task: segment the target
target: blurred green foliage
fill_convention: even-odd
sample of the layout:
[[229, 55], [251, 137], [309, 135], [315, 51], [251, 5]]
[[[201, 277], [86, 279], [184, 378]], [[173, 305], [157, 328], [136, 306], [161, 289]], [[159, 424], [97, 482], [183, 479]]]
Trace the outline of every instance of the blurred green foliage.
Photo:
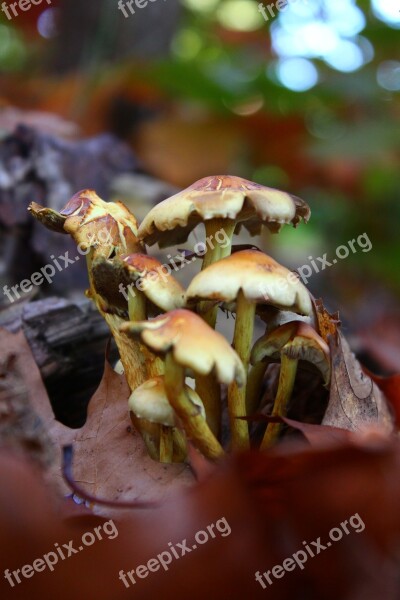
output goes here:
[[[177, 104], [198, 107], [212, 115], [229, 120], [233, 128], [256, 119], [252, 134], [259, 145], [257, 123], [264, 119], [296, 119], [300, 125], [297, 147], [288, 146], [286, 153], [301, 154], [301, 162], [291, 168], [301, 170], [305, 160], [312, 166], [303, 173], [293, 173], [279, 155], [272, 161], [265, 162], [256, 152], [244, 153], [239, 162], [240, 175], [273, 186], [285, 188], [309, 201], [313, 208], [313, 218], [308, 228], [296, 231], [298, 247], [304, 246], [304, 253], [317, 244], [322, 253], [337, 246], [338, 239], [346, 241], [366, 231], [373, 241], [375, 249], [366, 257], [354, 256], [354, 264], [363, 259], [362, 269], [376, 275], [400, 293], [400, 279], [397, 274], [400, 249], [398, 226], [400, 219], [400, 205], [398, 200], [400, 140], [398, 121], [399, 114], [400, 64], [398, 59], [400, 15], [387, 0], [339, 0], [308, 0], [306, 4], [314, 8], [314, 26], [335, 26], [348, 46], [350, 55], [339, 56], [341, 61], [349, 59], [352, 50], [361, 56], [362, 65], [346, 72], [331, 67], [327, 54], [304, 52], [302, 58], [313, 65], [319, 80], [303, 92], [292, 91], [284, 84], [279, 69], [290, 56], [278, 52], [274, 39], [285, 26], [294, 38], [302, 33], [294, 28], [306, 19], [297, 0], [298, 22], [285, 16], [284, 11], [266, 23], [257, 9], [258, 0], [182, 0], [183, 13], [171, 45], [170, 54], [161, 60], [131, 62], [131, 73], [134, 78], [149, 82]], [[12, 69], [21, 69], [24, 50], [16, 50], [21, 38], [15, 27], [4, 24], [1, 28], [13, 32], [0, 39], [0, 65]], [[354, 31], [350, 32], [351, 14], [355, 24]], [[274, 148], [276, 138], [265, 141]], [[347, 23], [345, 10], [350, 10]]]

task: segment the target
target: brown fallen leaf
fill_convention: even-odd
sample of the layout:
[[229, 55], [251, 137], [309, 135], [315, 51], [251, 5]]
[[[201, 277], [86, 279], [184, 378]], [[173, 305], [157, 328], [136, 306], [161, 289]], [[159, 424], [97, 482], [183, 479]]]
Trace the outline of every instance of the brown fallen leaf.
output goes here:
[[[6, 600], [69, 600], [73, 598], [95, 598], [99, 600], [118, 600], [126, 598], [176, 600], [177, 596], [194, 600], [244, 599], [301, 600], [398, 600], [400, 588], [398, 573], [398, 542], [400, 535], [400, 481], [397, 475], [400, 468], [400, 443], [380, 435], [371, 440], [349, 432], [349, 440], [321, 450], [290, 444], [265, 453], [254, 452], [229, 457], [204, 481], [167, 499], [161, 507], [148, 511], [126, 511], [124, 519], [115, 520], [119, 536], [100, 541], [56, 565], [53, 573], [47, 569], [11, 589], [4, 577], [0, 577], [0, 596]], [[90, 516], [61, 518], [56, 512], [38, 471], [27, 462], [3, 452], [0, 457], [0, 569], [18, 569], [69, 540], [77, 547], [82, 535], [102, 522]], [[172, 544], [178, 551], [178, 558], [171, 561], [168, 569], [149, 573], [127, 589], [119, 578], [119, 571], [135, 570], [162, 552], [171, 549]], [[316, 554], [303, 565], [285, 573], [263, 589], [255, 580], [255, 572], [268, 572], [305, 547], [303, 542], [309, 543]], [[214, 527], [215, 537], [208, 536], [208, 541], [193, 548], [195, 534], [220, 519], [225, 519], [230, 533], [222, 537]], [[325, 546], [331, 528], [340, 528], [346, 522], [349, 531], [329, 547]], [[179, 545], [184, 540], [189, 551], [180, 557]], [[312, 542], [319, 539], [324, 548], [318, 552]], [[358, 515], [355, 526], [349, 520]]]
[[392, 433], [394, 426], [392, 413], [384, 395], [376, 384], [365, 374], [341, 332], [337, 331], [336, 335], [328, 337], [331, 353], [332, 369], [330, 395], [328, 406], [323, 419], [322, 424], [355, 431], [370, 425], [378, 425], [387, 433]]
[[400, 430], [400, 374], [393, 375], [388, 377], [384, 377], [378, 376], [372, 373], [364, 367], [363, 369], [368, 376], [375, 382], [382, 391], [389, 402], [393, 410], [396, 417], [396, 427]]
[[246, 417], [245, 419], [251, 422], [282, 423], [301, 433], [305, 439], [311, 446], [320, 447], [324, 447], [342, 442], [343, 443], [347, 442], [351, 437], [351, 433], [347, 430], [324, 425], [310, 423], [306, 423], [280, 416], [267, 416], [263, 414], [256, 414], [250, 417]]
[[62, 477], [61, 464], [62, 464], [61, 447], [72, 443], [75, 451], [74, 472], [77, 482], [90, 494], [112, 500], [160, 500], [173, 491], [189, 485], [195, 480], [187, 464], [163, 465], [151, 460], [138, 433], [131, 426], [127, 405], [129, 390], [124, 377], [115, 373], [106, 360], [104, 375], [99, 387], [89, 403], [87, 419], [85, 424], [81, 429], [73, 430], [56, 421], [38, 369], [22, 332], [15, 334], [0, 330], [0, 364], [8, 361], [11, 355], [15, 356], [16, 364], [25, 388], [29, 392], [25, 400], [26, 411], [32, 411], [35, 416], [36, 427], [44, 431], [48, 437], [47, 447], [51, 446], [55, 457], [48, 472], [48, 477], [64, 495], [69, 491]]
[[0, 444], [12, 448], [17, 452], [29, 453], [33, 460], [44, 467], [49, 466], [54, 458], [54, 451], [48, 434], [42, 422], [38, 422], [37, 416], [29, 402], [29, 388], [26, 388], [22, 380], [17, 357], [11, 353], [4, 360], [0, 360]]
[[340, 321], [338, 313], [331, 315], [326, 309], [322, 300], [316, 300], [314, 303], [318, 326], [321, 335], [329, 344], [331, 352], [331, 367], [332, 371], [329, 402], [321, 424], [349, 430], [358, 430], [373, 425], [380, 425], [383, 431], [391, 433], [394, 428], [393, 412], [385, 396], [374, 382], [363, 370], [340, 330]]

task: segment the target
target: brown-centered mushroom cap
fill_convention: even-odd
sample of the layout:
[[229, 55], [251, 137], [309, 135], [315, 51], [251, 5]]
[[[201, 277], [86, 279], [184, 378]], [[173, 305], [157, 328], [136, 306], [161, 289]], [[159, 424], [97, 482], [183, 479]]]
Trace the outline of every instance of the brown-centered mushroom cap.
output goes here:
[[33, 203], [29, 207], [30, 212], [48, 228], [54, 231], [62, 231], [71, 235], [77, 244], [81, 245], [83, 249], [103, 247], [106, 253], [110, 255], [114, 252], [118, 254], [134, 252], [140, 250], [141, 246], [137, 239], [138, 225], [134, 216], [121, 202], [104, 202], [93, 190], [84, 190], [74, 195], [60, 213]]
[[297, 225], [302, 219], [307, 222], [311, 214], [308, 205], [302, 200], [285, 192], [263, 186], [237, 176], [212, 176], [201, 179], [177, 194], [163, 201], [150, 210], [139, 228], [138, 237], [150, 246], [157, 242], [162, 247], [185, 242], [191, 231], [201, 222], [213, 219], [230, 219], [238, 222], [238, 230], [242, 224], [253, 234], [259, 233], [263, 224], [275, 233], [285, 224]]
[[171, 351], [175, 362], [182, 366], [202, 375], [207, 375], [214, 371], [219, 382], [227, 385], [234, 381], [241, 385], [245, 383], [246, 377], [242, 363], [236, 353], [222, 335], [212, 329], [197, 315], [187, 310], [179, 309], [148, 321], [126, 323], [121, 328], [122, 332], [134, 337], [138, 337], [155, 353], [164, 355]]
[[[176, 424], [176, 416], [168, 400], [165, 388], [164, 376], [158, 376], [148, 380], [140, 386], [134, 390], [129, 399], [129, 408], [138, 418], [143, 419], [169, 427], [174, 427]], [[185, 384], [185, 390], [189, 398], [194, 405], [200, 408], [200, 412], [205, 419], [205, 410], [202, 401], [196, 392]]]
[[106, 300], [109, 310], [126, 311], [127, 307], [126, 295], [121, 293], [120, 283], [127, 292], [128, 286], [132, 286], [132, 290], [141, 292], [157, 307], [166, 312], [184, 306], [184, 290], [180, 284], [156, 258], [143, 254], [134, 254], [117, 256], [113, 259], [108, 259], [100, 255], [94, 259], [92, 267], [93, 282], [97, 292]]
[[325, 384], [328, 385], [330, 380], [330, 350], [326, 343], [311, 326], [301, 321], [292, 321], [285, 324], [259, 339], [254, 346], [251, 355], [251, 362], [254, 364], [261, 362], [266, 358], [278, 359], [281, 353], [285, 353], [290, 358], [307, 361], [314, 364], [320, 371], [324, 379]]
[[309, 292], [294, 274], [270, 257], [256, 250], [245, 250], [236, 253], [211, 265], [194, 277], [186, 293], [188, 304], [198, 300], [208, 300], [227, 303], [233, 302], [238, 296], [241, 289], [246, 299], [254, 303], [269, 304], [285, 310], [290, 310], [297, 313], [308, 315], [312, 314], [312, 304]]

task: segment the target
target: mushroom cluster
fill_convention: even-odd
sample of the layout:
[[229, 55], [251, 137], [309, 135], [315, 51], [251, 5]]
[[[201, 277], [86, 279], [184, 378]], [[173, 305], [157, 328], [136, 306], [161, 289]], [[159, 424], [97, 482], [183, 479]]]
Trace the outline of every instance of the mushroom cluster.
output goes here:
[[[273, 361], [282, 363], [273, 415], [285, 416], [298, 366], [307, 361], [322, 375], [325, 385], [329, 385], [330, 371], [329, 348], [314, 326], [312, 297], [296, 275], [259, 250], [251, 249], [232, 251], [232, 237], [244, 226], [252, 235], [259, 234], [263, 225], [276, 234], [283, 225], [309, 221], [310, 210], [305, 202], [285, 192], [266, 187], [237, 177], [219, 176], [205, 178], [155, 206], [139, 226], [131, 212], [121, 202], [104, 202], [93, 191], [85, 190], [75, 195], [60, 213], [32, 203], [29, 208], [33, 216], [53, 231], [70, 234], [87, 256], [89, 287], [88, 294], [108, 324], [119, 351], [122, 368], [131, 391], [129, 409], [132, 422], [142, 436], [151, 457], [166, 463], [186, 460], [188, 440], [209, 459], [215, 460], [224, 455], [224, 448], [245, 449], [251, 445], [247, 418], [260, 409], [261, 390], [268, 363]], [[146, 247], [158, 243], [161, 248], [186, 241], [191, 231], [200, 223], [205, 225], [206, 240], [213, 236], [215, 242], [210, 249], [205, 243], [193, 257], [202, 259], [202, 268], [185, 291], [168, 267], [147, 254]], [[219, 308], [236, 314], [232, 344], [215, 329]], [[269, 424], [261, 447], [272, 445], [279, 435], [279, 425]], [[265, 335], [253, 345], [256, 313], [267, 323]], [[229, 417], [229, 436], [221, 426], [226, 411]], [[224, 242], [216, 235], [222, 231]], [[281, 316], [278, 327], [276, 313]]]

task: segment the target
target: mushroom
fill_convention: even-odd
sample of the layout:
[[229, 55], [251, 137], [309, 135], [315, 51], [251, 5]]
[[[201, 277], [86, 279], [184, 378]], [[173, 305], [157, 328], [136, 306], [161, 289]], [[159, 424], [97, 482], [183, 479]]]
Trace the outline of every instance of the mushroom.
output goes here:
[[180, 284], [156, 258], [143, 254], [134, 254], [117, 256], [112, 259], [108, 259], [101, 255], [95, 257], [92, 268], [93, 280], [96, 290], [107, 303], [107, 310], [125, 315], [129, 304], [129, 314], [130, 320], [141, 320], [131, 313], [136, 313], [134, 299], [145, 297], [155, 308], [165, 312], [182, 307], [184, 303], [184, 290]]
[[[325, 387], [329, 385], [331, 372], [329, 347], [326, 343], [311, 326], [301, 321], [291, 321], [260, 338], [255, 344], [251, 354], [251, 363], [256, 364], [267, 359], [281, 359], [281, 364], [278, 389], [273, 409], [272, 416], [284, 416], [292, 393], [297, 371], [299, 359], [313, 364], [320, 372], [323, 378]], [[270, 447], [279, 435], [280, 423], [270, 423], [267, 428], [261, 447], [262, 449]]]
[[76, 243], [86, 252], [90, 289], [88, 295], [93, 298], [99, 310], [103, 312], [92, 281], [92, 263], [95, 256], [102, 256], [107, 258], [115, 254], [130, 253], [141, 250], [142, 246], [137, 237], [138, 224], [133, 214], [120, 202], [104, 202], [93, 190], [84, 190], [74, 195], [62, 210], [58, 213], [54, 210], [42, 207], [32, 202], [28, 209], [32, 215], [49, 229], [70, 234]]
[[[95, 257], [100, 256], [109, 257], [116, 253], [130, 253], [143, 249], [137, 238], [137, 222], [133, 214], [120, 202], [104, 202], [93, 190], [83, 190], [73, 196], [59, 214], [53, 210], [42, 207], [35, 203], [31, 204], [28, 209], [32, 215], [50, 229], [59, 231], [62, 223], [62, 231], [71, 235], [76, 243], [87, 253], [88, 272], [90, 287], [88, 294], [94, 301], [97, 307], [109, 326], [116, 341], [129, 385], [131, 390], [135, 388], [146, 380], [146, 374], [143, 356], [140, 350], [139, 344], [128, 344], [125, 337], [120, 334], [119, 330], [122, 320], [118, 314], [109, 314], [104, 310], [105, 304], [102, 298], [97, 292], [93, 283], [92, 264]], [[136, 307], [138, 318], [145, 318], [145, 314], [140, 311], [140, 307]]]
[[138, 225], [134, 215], [120, 202], [105, 202], [92, 190], [84, 190], [74, 195], [60, 212], [40, 206], [36, 203], [31, 203], [28, 209], [32, 215], [48, 228], [54, 231], [68, 233], [72, 236], [76, 243], [81, 245], [83, 250], [90, 249], [99, 249], [107, 255], [138, 252], [142, 247], [137, 237]]
[[[266, 323], [266, 334], [291, 321], [303, 321], [316, 329], [317, 323], [314, 312], [308, 316], [301, 316], [293, 312], [280, 310], [271, 305], [258, 305], [255, 313]], [[260, 399], [260, 394], [267, 366], [267, 362], [256, 362], [250, 370], [248, 376], [246, 392], [246, 406], [248, 416], [257, 410]]]
[[[146, 304], [146, 297], [156, 308], [166, 311], [174, 309], [183, 305], [184, 297], [184, 291], [182, 287], [157, 259], [143, 254], [136, 254], [124, 255], [109, 259], [101, 254], [94, 256], [92, 266], [92, 275], [94, 287], [105, 303], [104, 311], [125, 315], [128, 307], [129, 321], [140, 321], [146, 319], [148, 315], [148, 310]], [[154, 447], [158, 437], [164, 446], [172, 445], [172, 430], [157, 432], [157, 426], [151, 426], [142, 419], [140, 423], [134, 422], [135, 426], [139, 425], [141, 433], [152, 439], [145, 441]], [[164, 370], [164, 365], [160, 358], [156, 357], [145, 347], [140, 347], [141, 351], [146, 361], [147, 376], [152, 377], [162, 374]]]
[[[107, 259], [101, 255], [94, 259], [92, 271], [95, 289], [107, 303], [106, 312], [115, 312], [125, 315], [128, 307], [129, 321], [144, 320], [148, 315], [145, 302], [146, 298], [156, 310], [158, 309], [164, 312], [182, 307], [184, 303], [184, 290], [180, 284], [158, 260], [145, 254], [132, 254], [119, 256], [112, 259]], [[160, 373], [150, 370], [149, 375], [152, 376]]]
[[223, 456], [223, 450], [200, 411], [189, 398], [185, 391], [184, 385], [187, 368], [202, 375], [207, 375], [214, 372], [218, 382], [228, 385], [235, 381], [240, 385], [244, 385], [246, 377], [240, 359], [222, 335], [214, 331], [197, 315], [187, 310], [179, 309], [160, 316], [150, 321], [124, 324], [121, 328], [122, 332], [134, 337], [139, 337], [152, 351], [165, 357], [165, 386], [168, 399], [172, 407], [181, 421], [187, 435], [204, 455], [212, 460]]
[[[255, 314], [257, 304], [270, 304], [280, 309], [287, 310], [302, 314], [309, 315], [313, 309], [311, 299], [308, 291], [295, 275], [268, 256], [259, 251], [245, 250], [236, 253], [206, 268], [193, 279], [186, 294], [188, 304], [206, 300], [228, 303], [236, 302], [236, 320], [233, 346], [241, 359], [246, 373], [248, 372]], [[246, 416], [246, 389], [238, 387], [234, 381], [229, 389], [228, 400], [233, 446], [237, 448], [246, 448], [249, 444], [248, 424], [241, 417]]]
[[[160, 445], [160, 462], [169, 463], [173, 461], [174, 449], [174, 441], [180, 457], [185, 456], [185, 442], [176, 426], [176, 416], [168, 400], [166, 392], [164, 379], [161, 375], [148, 380], [132, 392], [129, 401], [129, 407], [139, 420], [143, 419], [161, 426]], [[202, 401], [196, 392], [185, 384], [184, 390], [192, 403], [198, 408], [201, 414], [205, 419], [205, 410]]]
[[[93, 281], [93, 261], [100, 256], [107, 258], [116, 254], [137, 252], [144, 249], [137, 238], [137, 222], [133, 214], [120, 202], [104, 202], [93, 190], [84, 190], [74, 195], [60, 213], [32, 203], [29, 209], [33, 216], [50, 229], [70, 234], [74, 240], [86, 253], [90, 289], [87, 295], [92, 298], [110, 328], [117, 345], [129, 387], [132, 391], [148, 378], [145, 356], [139, 344], [126, 339], [119, 330], [123, 320], [118, 312], [107, 312], [107, 304], [97, 291]], [[158, 455], [157, 444], [157, 428], [149, 423], [148, 430], [140, 429], [152, 458], [157, 459]], [[145, 318], [144, 300], [138, 294], [132, 309], [138, 319]]]
[[[278, 232], [283, 225], [291, 223], [295, 226], [303, 219], [306, 223], [310, 216], [310, 209], [304, 201], [285, 192], [263, 186], [237, 176], [212, 176], [201, 179], [177, 194], [163, 201], [152, 208], [142, 222], [138, 232], [138, 237], [150, 246], [157, 242], [161, 248], [186, 241], [190, 232], [201, 222], [205, 224], [207, 240], [212, 240], [213, 247], [206, 249], [203, 265], [204, 268], [231, 253], [231, 240], [235, 230], [239, 230], [242, 224], [254, 235], [260, 232], [263, 224], [274, 232]], [[219, 230], [225, 231], [223, 243], [219, 241], [216, 235]]]

